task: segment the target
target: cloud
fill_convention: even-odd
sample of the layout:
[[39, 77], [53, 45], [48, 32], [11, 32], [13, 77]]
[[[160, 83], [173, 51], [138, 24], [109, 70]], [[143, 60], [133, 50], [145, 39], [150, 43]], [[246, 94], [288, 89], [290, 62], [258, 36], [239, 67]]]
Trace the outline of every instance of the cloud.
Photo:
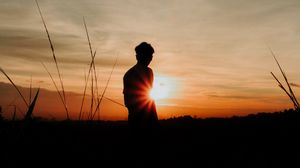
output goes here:
[[[265, 41], [273, 48], [284, 67], [288, 67], [289, 76], [294, 82], [298, 80], [299, 45], [300, 39], [298, 35], [299, 30], [300, 4], [299, 0], [259, 0], [249, 1], [245, 0], [209, 1], [192, 0], [187, 3], [179, 0], [151, 1], [138, 0], [122, 1], [91, 0], [87, 1], [77, 0], [68, 1], [54, 0], [50, 1], [40, 0], [39, 3], [46, 21], [64, 79], [66, 87], [77, 91], [82, 89], [84, 78], [84, 71], [87, 71], [91, 58], [82, 19], [85, 15], [93, 48], [97, 51], [96, 62], [102, 81], [106, 80], [116, 56], [120, 59], [110, 84], [116, 88], [122, 88], [122, 76], [128, 68], [135, 64], [135, 58], [134, 47], [142, 41], [149, 41], [155, 47], [155, 55], [151, 65], [155, 73], [172, 76], [179, 79], [182, 90], [182, 99], [192, 97], [198, 99], [208, 96], [207, 92], [216, 90], [216, 95], [212, 94], [210, 98], [239, 99], [251, 98], [251, 93], [262, 93], [266, 95], [278, 95], [269, 72], [277, 67], [266, 46]], [[1, 2], [0, 11], [0, 19], [4, 21], [0, 26], [0, 65], [23, 86], [33, 73], [35, 79], [45, 81], [44, 85], [51, 88], [51, 81], [39, 62], [44, 61], [52, 74], [56, 72], [46, 34], [44, 29], [34, 1], [16, 0]]]
[[255, 96], [251, 96], [237, 95], [206, 95], [209, 97], [213, 98], [228, 99], [240, 99], [238, 100], [243, 99], [257, 99], [262, 97]]

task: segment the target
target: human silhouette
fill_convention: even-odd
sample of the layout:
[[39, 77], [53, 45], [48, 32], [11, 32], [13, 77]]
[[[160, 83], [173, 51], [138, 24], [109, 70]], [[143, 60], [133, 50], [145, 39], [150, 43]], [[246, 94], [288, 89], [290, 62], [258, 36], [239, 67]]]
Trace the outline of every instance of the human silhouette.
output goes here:
[[145, 133], [146, 134], [151, 132], [155, 130], [158, 123], [158, 119], [156, 110], [156, 106], [154, 100], [150, 98], [149, 94], [151, 90], [153, 85], [153, 81], [154, 77], [152, 69], [148, 67], [148, 66], [152, 60], [154, 51], [153, 47], [149, 43], [143, 42], [135, 47], [136, 57], [137, 63], [126, 72], [123, 78], [123, 86], [124, 86], [123, 90], [125, 106], [127, 107], [128, 111], [128, 122], [130, 130], [135, 133], [141, 134]]
[[128, 111], [128, 124], [130, 132], [130, 149], [132, 156], [130, 157], [134, 158], [133, 162], [139, 166], [144, 165], [141, 167], [154, 167], [156, 164], [159, 151], [158, 150], [158, 119], [156, 110], [156, 106], [154, 100], [150, 98], [150, 92], [152, 88], [153, 84], [154, 75], [152, 69], [148, 67], [148, 66], [152, 60], [154, 51], [153, 47], [149, 43], [143, 42], [135, 47], [136, 57], [137, 63], [126, 72], [123, 78], [123, 90], [125, 106], [127, 107]]

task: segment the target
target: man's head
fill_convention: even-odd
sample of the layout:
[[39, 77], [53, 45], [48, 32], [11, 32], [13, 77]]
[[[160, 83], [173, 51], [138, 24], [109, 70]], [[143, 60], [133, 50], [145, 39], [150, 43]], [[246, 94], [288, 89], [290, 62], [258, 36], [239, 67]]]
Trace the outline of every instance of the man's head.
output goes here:
[[144, 64], [142, 65], [148, 66], [152, 60], [153, 55], [154, 51], [153, 47], [148, 43], [144, 42], [141, 43], [137, 46], [135, 47], [136, 57], [136, 58], [138, 62], [139, 63]]

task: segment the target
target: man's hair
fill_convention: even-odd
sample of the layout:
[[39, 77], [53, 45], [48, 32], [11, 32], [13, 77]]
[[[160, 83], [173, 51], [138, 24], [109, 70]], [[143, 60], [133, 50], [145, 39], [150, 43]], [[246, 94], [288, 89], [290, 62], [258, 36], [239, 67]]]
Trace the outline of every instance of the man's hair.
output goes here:
[[135, 47], [135, 51], [137, 55], [144, 55], [153, 54], [154, 52], [154, 50], [152, 46], [150, 46], [152, 45], [146, 42], [143, 42], [141, 43], [137, 46]]

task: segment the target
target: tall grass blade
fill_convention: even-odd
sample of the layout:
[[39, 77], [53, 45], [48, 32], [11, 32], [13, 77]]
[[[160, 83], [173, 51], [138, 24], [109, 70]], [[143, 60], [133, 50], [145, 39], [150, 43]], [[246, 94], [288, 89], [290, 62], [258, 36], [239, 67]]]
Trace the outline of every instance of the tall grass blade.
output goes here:
[[[53, 44], [51, 40], [49, 32], [44, 19], [39, 5], [37, 0], [35, 0], [36, 4], [38, 8], [39, 13], [43, 23], [45, 30], [46, 31], [50, 46], [52, 53], [52, 54], [56, 67], [60, 82], [61, 85], [63, 98], [64, 104], [66, 104], [66, 99], [64, 87], [60, 71], [58, 65]], [[68, 110], [66, 111], [67, 115], [67, 119], [69, 120], [70, 119]]]
[[293, 103], [295, 108], [296, 106], [296, 104], [292, 96], [285, 88], [275, 75], [271, 72], [271, 73], [274, 78], [278, 83], [278, 85], [289, 97]]
[[89, 46], [89, 50], [90, 50], [91, 57], [93, 57], [93, 52], [90, 40], [88, 31], [85, 19], [83, 16], [83, 20], [86, 33]]
[[102, 97], [112, 102], [121, 106], [126, 107], [125, 105], [114, 100], [110, 98], [104, 96]]
[[109, 83], [113, 72], [117, 63], [118, 59], [117, 57], [116, 59], [110, 74], [105, 87], [100, 99], [98, 103], [95, 111], [94, 112], [93, 117], [92, 115], [92, 120], [93, 120], [95, 115], [101, 104], [103, 98], [107, 89]]
[[276, 57], [275, 56], [274, 54], [273, 56], [283, 76], [288, 87], [289, 91], [290, 92], [292, 97], [299, 108], [299, 104], [295, 96], [293, 91], [290, 86], [290, 83], [289, 83], [285, 73], [281, 67]]
[[90, 74], [91, 74], [92, 67], [96, 53], [96, 51], [95, 51], [91, 62], [89, 68], [88, 74], [87, 75], [84, 89], [83, 96], [82, 100], [79, 114], [79, 118], [77, 119], [81, 120], [83, 107], [86, 94], [87, 87]]
[[31, 103], [31, 99], [32, 89], [32, 74], [31, 76], [30, 84], [29, 97], [29, 103]]
[[[94, 54], [93, 53], [92, 47], [89, 34], [88, 31], [87, 25], [84, 16], [83, 19], [85, 29], [88, 42], [89, 46], [89, 48], [92, 60], [92, 64], [91, 64], [93, 69], [92, 74], [92, 86], [91, 90], [92, 94], [91, 92], [92, 95], [90, 113], [92, 117], [92, 115], [94, 100], [95, 100], [94, 97], [96, 91], [97, 100], [99, 101], [98, 83], [96, 68], [95, 63], [95, 61], [94, 60], [96, 55]], [[94, 84], [93, 82], [95, 82], [95, 85]], [[95, 87], [95, 91], [94, 88], [94, 86]]]
[[[94, 88], [93, 90], [94, 86], [94, 79], [92, 74], [91, 79], [91, 102], [90, 106], [89, 119], [91, 117], [93, 113], [91, 112], [93, 112], [94, 98]], [[92, 72], [93, 74], [93, 69]]]
[[[85, 84], [83, 96], [80, 109], [79, 115], [78, 119], [81, 120], [82, 116], [82, 112], [84, 104], [85, 97], [86, 95], [86, 91], [88, 83], [88, 82], [92, 69], [94, 70], [94, 74], [96, 77], [95, 72], [95, 68], [94, 59], [96, 55], [96, 49], [95, 52], [93, 52], [91, 43], [87, 27], [86, 22], [84, 17], [83, 16], [83, 21], [84, 25], [87, 38], [89, 47], [89, 49], [91, 56], [92, 59], [90, 64], [88, 73]], [[92, 74], [93, 76], [93, 73]], [[96, 84], [97, 86], [97, 83]]]
[[11, 79], [1, 67], [0, 70], [7, 78], [10, 82], [15, 88], [19, 94], [26, 105], [28, 108], [29, 106], [29, 105], [24, 97], [18, 88], [15, 84]]
[[[84, 94], [82, 101], [81, 108], [79, 113], [78, 120], [80, 120], [82, 119], [80, 118], [84, 116], [84, 113], [82, 113], [82, 108], [84, 100], [85, 95]], [[85, 70], [84, 73], [85, 85], [87, 82], [87, 74]]]
[[[55, 82], [51, 74], [43, 62], [41, 62], [41, 63], [47, 72], [51, 79], [54, 85], [56, 90], [59, 95], [60, 99], [62, 102], [66, 112], [67, 111], [68, 111], [67, 107], [63, 99], [63, 97], [61, 93], [61, 91], [60, 93], [56, 83]], [[67, 117], [69, 120], [68, 116], [67, 114]]]
[[36, 94], [32, 102], [29, 107], [24, 119], [25, 121], [29, 121], [28, 120], [32, 119], [32, 116], [35, 105], [39, 94], [40, 89], [38, 89]]
[[279, 62], [276, 57], [275, 54], [271, 48], [269, 46], [269, 49], [278, 66], [281, 72], [288, 87], [290, 94], [290, 95], [292, 99], [294, 104], [295, 104], [295, 108], [298, 109], [299, 107], [299, 102], [298, 102], [296, 97], [291, 87], [289, 82], [288, 81], [287, 77], [284, 71], [279, 63]]

